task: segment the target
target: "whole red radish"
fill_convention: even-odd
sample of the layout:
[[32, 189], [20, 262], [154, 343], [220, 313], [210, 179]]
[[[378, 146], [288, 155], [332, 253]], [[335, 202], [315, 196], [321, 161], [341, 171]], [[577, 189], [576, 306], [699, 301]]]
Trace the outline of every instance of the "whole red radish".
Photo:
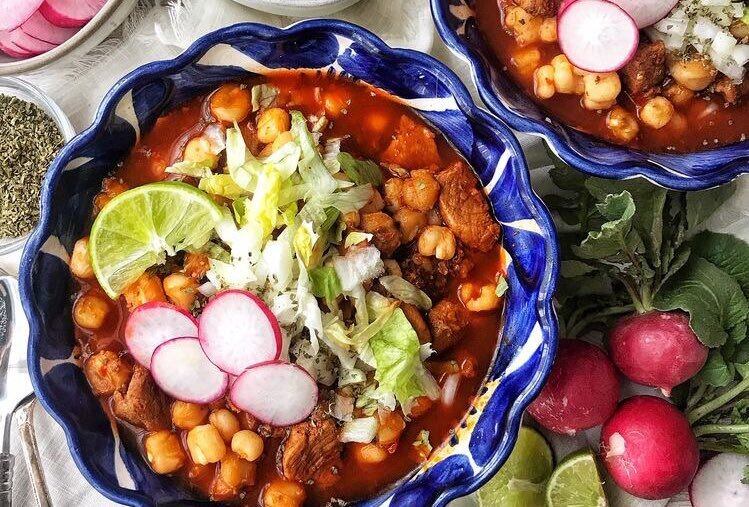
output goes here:
[[651, 396], [634, 396], [623, 401], [615, 413], [603, 426], [601, 436], [601, 454], [607, 469], [619, 487], [637, 497], [652, 500], [668, 498], [684, 490], [691, 483], [699, 464], [699, 453], [698, 444], [687, 419], [674, 405], [663, 399]]
[[689, 325], [689, 317], [684, 312], [665, 312], [653, 311], [645, 314], [637, 314], [620, 319], [609, 332], [609, 347], [612, 360], [626, 377], [637, 383], [659, 388], [668, 396], [672, 388], [684, 382], [697, 374], [704, 365], [708, 356], [708, 348], [701, 343]]
[[616, 369], [603, 350], [596, 346], [581, 340], [567, 339], [560, 342], [556, 359], [546, 384], [538, 396], [529, 406], [528, 411], [543, 427], [558, 433], [573, 435], [578, 431], [594, 427], [603, 423], [614, 411], [618, 402], [620, 385]]

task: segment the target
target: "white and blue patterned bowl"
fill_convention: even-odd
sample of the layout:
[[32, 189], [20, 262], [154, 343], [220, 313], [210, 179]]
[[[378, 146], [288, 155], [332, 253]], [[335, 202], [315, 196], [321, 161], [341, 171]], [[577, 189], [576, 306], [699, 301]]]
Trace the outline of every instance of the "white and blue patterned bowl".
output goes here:
[[110, 499], [128, 505], [201, 505], [168, 478], [153, 473], [136, 450], [124, 445], [102, 410], [73, 355], [74, 338], [71, 311], [74, 283], [66, 262], [75, 240], [85, 233], [90, 220], [92, 201], [103, 179], [128, 152], [141, 133], [149, 129], [161, 113], [224, 82], [281, 68], [333, 70], [383, 89], [416, 110], [447, 138], [477, 171], [504, 230], [504, 245], [513, 259], [508, 272], [509, 286], [501, 343], [483, 389], [462, 425], [428, 464], [365, 505], [439, 505], [477, 489], [504, 461], [514, 445], [523, 410], [543, 384], [555, 353], [557, 329], [551, 302], [558, 269], [556, 237], [549, 214], [530, 187], [529, 176], [519, 145], [506, 126], [475, 106], [460, 79], [441, 63], [419, 52], [390, 48], [370, 32], [345, 22], [317, 20], [303, 22], [283, 30], [257, 24], [237, 24], [202, 37], [177, 59], [147, 64], [124, 77], [106, 96], [92, 125], [64, 148], [52, 164], [43, 189], [41, 222], [24, 251], [19, 284], [31, 331], [28, 364], [38, 398], [65, 431], [74, 460], [88, 481]]
[[492, 53], [479, 31], [473, 9], [476, 0], [431, 0], [432, 12], [437, 29], [447, 46], [470, 65], [472, 74], [480, 96], [489, 109], [516, 130], [542, 136], [554, 152], [566, 163], [586, 173], [606, 178], [619, 179], [643, 176], [665, 187], [680, 190], [699, 190], [723, 184], [749, 171], [749, 140], [716, 149], [689, 154], [654, 154], [619, 146], [599, 140], [565, 125], [553, 118], [549, 119], [547, 114], [513, 82], [511, 78], [492, 63]]

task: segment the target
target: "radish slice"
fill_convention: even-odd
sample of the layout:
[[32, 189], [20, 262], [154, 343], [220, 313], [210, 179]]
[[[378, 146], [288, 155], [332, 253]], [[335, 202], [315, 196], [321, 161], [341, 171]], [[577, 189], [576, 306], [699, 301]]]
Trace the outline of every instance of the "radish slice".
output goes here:
[[749, 505], [749, 485], [742, 483], [744, 472], [749, 465], [749, 456], [730, 453], [722, 453], [705, 462], [697, 473], [689, 489], [690, 501], [694, 507], [744, 507]]
[[48, 20], [59, 27], [68, 28], [74, 28], [83, 26], [95, 16], [103, 6], [107, 0], [44, 0], [39, 9], [40, 13]]
[[263, 301], [249, 292], [240, 290], [228, 290], [220, 293], [206, 305], [200, 318], [198, 335], [206, 354], [214, 364], [227, 373], [239, 376], [247, 368], [261, 363], [278, 359], [281, 351], [281, 332], [277, 319]]
[[194, 318], [187, 312], [170, 304], [161, 302], [150, 302], [136, 308], [130, 315], [126, 324], [124, 332], [125, 343], [134, 359], [144, 367], [150, 368], [153, 353], [161, 344], [178, 337], [198, 337], [198, 325]]
[[61, 28], [51, 23], [42, 15], [36, 11], [29, 19], [20, 26], [21, 30], [28, 35], [37, 39], [53, 44], [62, 44], [72, 37], [78, 30], [74, 28]]
[[673, 8], [675, 7], [679, 0], [608, 0], [619, 6], [633, 18], [638, 28], [644, 28], [652, 25], [659, 21], [668, 15]]
[[202, 404], [210, 403], [220, 398], [224, 395], [229, 384], [228, 375], [217, 368], [207, 357], [203, 351], [198, 339], [191, 337], [179, 337], [163, 343], [154, 351], [151, 361], [151, 373], [157, 385], [166, 393], [176, 399], [183, 401]]
[[560, 14], [576, 0], [562, 0], [558, 9], [558, 14]]
[[38, 55], [36, 53], [25, 50], [14, 43], [10, 40], [10, 33], [0, 31], [0, 50], [7, 55], [14, 58], [28, 58]]
[[4, 0], [0, 2], [0, 30], [13, 30], [21, 25], [35, 13], [43, 2], [43, 0]]
[[52, 44], [26, 34], [22, 29], [18, 28], [10, 32], [9, 38], [12, 43], [26, 50], [35, 54], [40, 54], [51, 50], [57, 47], [57, 44]]
[[611, 72], [622, 68], [635, 54], [639, 41], [639, 30], [630, 16], [615, 4], [601, 0], [577, 0], [567, 7], [559, 17], [558, 24], [558, 35], [560, 47], [571, 63], [581, 69], [592, 72]]
[[309, 416], [317, 404], [318, 390], [316, 382], [304, 369], [296, 365], [280, 361], [271, 361], [248, 369], [233, 382], [230, 391], [230, 398], [233, 404], [263, 422], [275, 426], [286, 426], [300, 422]]

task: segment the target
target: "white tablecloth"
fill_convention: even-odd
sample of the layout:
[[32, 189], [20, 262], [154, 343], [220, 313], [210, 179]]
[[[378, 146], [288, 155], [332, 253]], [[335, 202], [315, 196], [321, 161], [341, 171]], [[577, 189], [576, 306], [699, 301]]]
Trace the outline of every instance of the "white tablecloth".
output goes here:
[[[175, 56], [198, 36], [220, 27], [243, 21], [260, 22], [282, 27], [298, 20], [293, 18], [265, 14], [239, 5], [229, 0], [192, 0], [191, 9], [184, 11], [179, 30], [172, 30], [167, 8], [153, 7], [144, 0], [137, 11], [123, 26], [119, 34], [99, 47], [93, 57], [79, 57], [25, 77], [41, 87], [57, 101], [79, 131], [88, 126], [102, 97], [117, 79], [141, 64]], [[467, 65], [448, 51], [434, 29], [428, 0], [364, 0], [335, 16], [369, 28], [391, 45], [415, 49], [430, 53], [448, 64], [462, 77], [477, 98]], [[35, 412], [37, 438], [48, 489], [54, 506], [101, 507], [113, 504], [100, 495], [84, 480], [73, 463], [61, 429], [38, 405]], [[713, 221], [713, 229], [721, 229], [749, 239], [749, 209], [745, 203], [749, 203], [749, 179], [745, 179], [738, 195], [720, 211]], [[14, 504], [26, 507], [34, 504], [28, 477], [16, 437], [11, 449], [18, 457], [15, 468]], [[519, 135], [531, 168], [543, 169], [549, 162], [537, 138]], [[595, 431], [575, 439], [555, 438], [553, 443], [559, 458], [574, 449], [596, 442]], [[666, 502], [634, 501], [613, 490], [614, 505], [663, 506]], [[19, 254], [0, 259], [0, 266], [10, 272], [17, 272]], [[549, 183], [542, 169], [532, 172], [535, 184], [541, 189]]]

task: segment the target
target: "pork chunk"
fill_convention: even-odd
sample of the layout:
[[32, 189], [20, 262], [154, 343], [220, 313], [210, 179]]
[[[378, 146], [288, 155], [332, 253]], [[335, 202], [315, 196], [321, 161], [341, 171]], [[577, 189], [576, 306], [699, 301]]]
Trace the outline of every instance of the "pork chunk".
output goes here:
[[447, 279], [439, 274], [437, 270], [438, 264], [434, 258], [422, 256], [415, 248], [410, 253], [401, 263], [401, 269], [403, 278], [423, 291], [434, 300], [444, 295], [447, 288]]
[[342, 444], [339, 440], [338, 430], [333, 420], [318, 408], [310, 420], [296, 424], [291, 427], [283, 445], [281, 461], [282, 471], [285, 478], [304, 483], [321, 480], [327, 482], [333, 477], [338, 475], [341, 465]]
[[112, 399], [112, 408], [115, 415], [119, 418], [138, 427], [151, 431], [168, 428], [169, 424], [169, 412], [168, 403], [165, 396], [157, 387], [147, 369], [136, 364], [125, 395], [118, 391], [114, 392]]
[[438, 354], [450, 348], [463, 338], [466, 329], [469, 323], [470, 314], [460, 302], [444, 299], [435, 305], [430, 311], [428, 316], [433, 336], [432, 346]]
[[86, 360], [84, 367], [84, 372], [95, 394], [99, 396], [110, 396], [116, 391], [122, 391], [127, 387], [133, 372], [131, 364], [125, 358], [121, 357], [115, 352], [107, 350], [103, 350], [94, 354]]
[[534, 16], [551, 17], [557, 14], [558, 0], [515, 0], [515, 3], [530, 14]]
[[393, 253], [401, 244], [402, 237], [392, 217], [385, 213], [381, 212], [362, 214], [360, 226], [362, 230], [367, 233], [373, 234], [372, 243], [380, 250], [384, 257], [390, 257]]
[[658, 41], [642, 43], [637, 50], [636, 54], [626, 65], [621, 72], [625, 87], [633, 94], [638, 95], [650, 95], [654, 93], [656, 88], [662, 83], [666, 76], [667, 72], [667, 52], [664, 42]]
[[407, 303], [401, 303], [401, 308], [405, 316], [416, 332], [420, 343], [422, 344], [431, 342], [431, 332], [419, 308], [414, 305]]
[[426, 127], [421, 125], [406, 115], [403, 115], [400, 119], [395, 135], [381, 157], [382, 162], [396, 165], [409, 170], [420, 169], [435, 164], [441, 164], [434, 133]]
[[499, 225], [492, 217], [485, 194], [477, 187], [477, 178], [463, 162], [457, 162], [438, 174], [437, 179], [443, 187], [439, 200], [439, 209], [445, 223], [460, 240], [470, 247], [486, 252], [496, 244], [500, 231]]
[[731, 105], [737, 104], [744, 96], [749, 95], [749, 80], [745, 80], [738, 84], [734, 83], [731, 79], [726, 76], [724, 76], [715, 83], [715, 92], [723, 95], [726, 102]]

